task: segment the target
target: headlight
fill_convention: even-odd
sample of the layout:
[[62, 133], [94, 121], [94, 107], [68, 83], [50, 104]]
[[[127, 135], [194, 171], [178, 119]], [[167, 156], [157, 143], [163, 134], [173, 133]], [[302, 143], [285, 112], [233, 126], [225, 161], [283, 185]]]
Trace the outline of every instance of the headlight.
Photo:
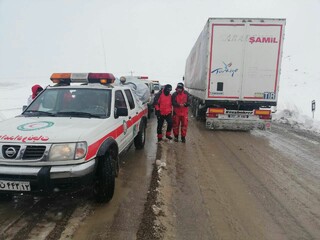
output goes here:
[[49, 156], [49, 160], [52, 161], [68, 160], [79, 159], [83, 158], [85, 155], [87, 150], [87, 146], [86, 142], [81, 142], [79, 143], [73, 143], [57, 144], [53, 144], [50, 150]]

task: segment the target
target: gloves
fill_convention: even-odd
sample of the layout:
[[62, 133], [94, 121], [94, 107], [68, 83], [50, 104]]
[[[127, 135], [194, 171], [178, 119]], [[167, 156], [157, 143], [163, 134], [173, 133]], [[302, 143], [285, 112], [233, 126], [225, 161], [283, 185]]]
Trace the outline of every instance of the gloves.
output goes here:
[[191, 105], [188, 103], [184, 103], [184, 107], [189, 107]]
[[155, 110], [155, 115], [158, 117], [160, 117], [160, 110]]

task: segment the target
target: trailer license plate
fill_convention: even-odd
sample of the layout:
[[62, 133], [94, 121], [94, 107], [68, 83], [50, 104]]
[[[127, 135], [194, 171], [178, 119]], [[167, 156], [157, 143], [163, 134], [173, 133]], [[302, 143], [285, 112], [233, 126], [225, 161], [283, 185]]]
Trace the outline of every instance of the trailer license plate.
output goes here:
[[31, 191], [30, 184], [30, 182], [18, 181], [8, 181], [0, 180], [0, 192], [1, 190], [10, 191]]
[[231, 118], [248, 118], [248, 116], [246, 115], [232, 115], [234, 114], [228, 116]]

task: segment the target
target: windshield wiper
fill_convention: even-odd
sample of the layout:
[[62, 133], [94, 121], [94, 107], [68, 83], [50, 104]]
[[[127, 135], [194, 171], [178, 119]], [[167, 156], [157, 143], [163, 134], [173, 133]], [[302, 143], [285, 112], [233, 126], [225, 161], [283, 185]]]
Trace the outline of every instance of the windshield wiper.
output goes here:
[[63, 112], [57, 112], [56, 115], [65, 115], [73, 117], [84, 117], [95, 118], [99, 118], [103, 117], [101, 115], [93, 114], [86, 112], [82, 112], [70, 111], [67, 111]]
[[49, 116], [55, 116], [55, 114], [50, 112], [35, 110], [28, 110], [23, 113], [26, 113], [34, 115]]

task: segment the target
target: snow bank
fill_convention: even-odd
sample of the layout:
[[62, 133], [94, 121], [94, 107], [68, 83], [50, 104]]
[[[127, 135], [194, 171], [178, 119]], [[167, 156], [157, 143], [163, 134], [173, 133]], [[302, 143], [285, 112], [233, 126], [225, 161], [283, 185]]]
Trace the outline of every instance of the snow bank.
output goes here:
[[292, 110], [287, 109], [281, 110], [274, 114], [273, 117], [273, 121], [281, 123], [287, 124], [295, 128], [306, 130], [319, 133], [320, 135], [320, 121], [313, 119], [310, 117], [306, 115], [300, 114], [298, 109], [295, 105], [290, 109]]

